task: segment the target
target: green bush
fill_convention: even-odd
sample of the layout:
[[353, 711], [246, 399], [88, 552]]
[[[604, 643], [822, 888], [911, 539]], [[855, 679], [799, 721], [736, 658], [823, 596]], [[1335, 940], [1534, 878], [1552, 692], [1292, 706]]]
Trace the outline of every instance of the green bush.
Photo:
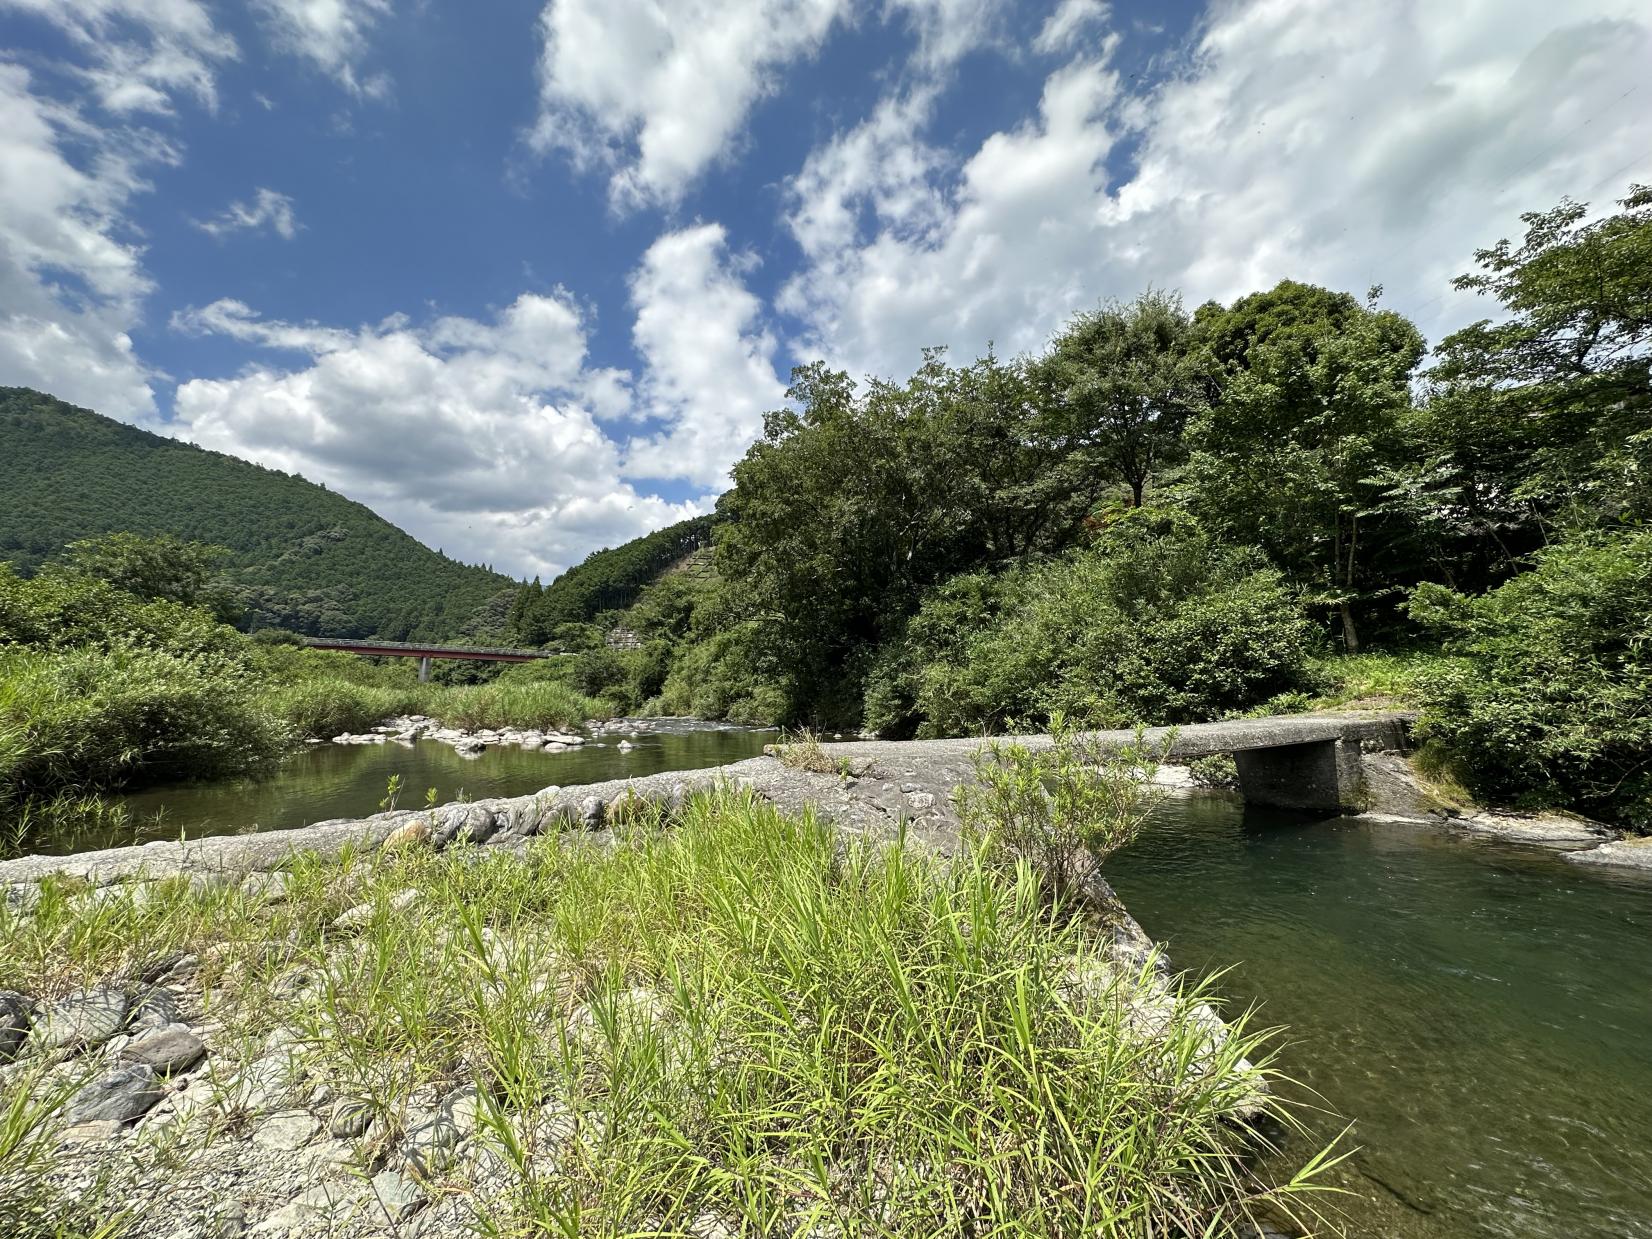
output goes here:
[[1568, 805], [1645, 830], [1652, 827], [1652, 618], [1652, 531], [1637, 530], [1577, 537], [1542, 552], [1534, 568], [1481, 597], [1466, 597], [1437, 586], [1423, 586], [1412, 595], [1412, 616], [1442, 631], [1455, 658], [1421, 672], [1414, 689], [1424, 709], [1417, 733], [1455, 757], [1472, 793], [1483, 800], [1519, 806]]
[[881, 658], [868, 691], [867, 725], [878, 730], [940, 735], [1000, 729], [1011, 720], [1039, 722], [1062, 710], [1111, 724], [1200, 722], [1236, 711], [1303, 684], [1316, 639], [1296, 597], [1255, 551], [1222, 546], [1197, 533], [1132, 528], [1080, 553], [999, 577], [976, 574], [956, 578], [932, 594], [908, 626], [905, 639]]
[[235, 661], [209, 655], [174, 655], [133, 645], [108, 648], [86, 647], [68, 651], [15, 647], [0, 652], [0, 796], [116, 786], [125, 782], [218, 776], [254, 769], [285, 750], [292, 738], [290, 728], [261, 700], [261, 681]]
[[663, 713], [757, 725], [776, 725], [790, 720], [792, 707], [790, 694], [772, 670], [765, 649], [766, 635], [759, 621], [746, 621], [682, 648], [660, 691], [660, 704]]

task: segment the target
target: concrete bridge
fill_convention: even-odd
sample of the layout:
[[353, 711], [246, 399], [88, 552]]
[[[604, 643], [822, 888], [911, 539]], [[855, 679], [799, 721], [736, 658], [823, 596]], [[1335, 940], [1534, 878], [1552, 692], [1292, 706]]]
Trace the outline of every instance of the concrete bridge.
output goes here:
[[522, 662], [560, 656], [558, 652], [541, 650], [500, 647], [458, 647], [371, 640], [305, 638], [302, 643], [305, 647], [374, 656], [419, 658], [419, 682], [428, 682], [432, 659], [463, 659], [483, 661]]
[[[1249, 804], [1297, 810], [1358, 812], [1368, 806], [1366, 754], [1406, 750], [1413, 713], [1350, 713], [1275, 717], [1145, 729], [1142, 736], [1151, 752], [1163, 751], [1168, 759], [1184, 761], [1224, 753], [1232, 754], [1238, 770], [1241, 794]], [[823, 744], [828, 756], [847, 759], [852, 766], [865, 762], [895, 772], [938, 793], [970, 780], [976, 755], [992, 741], [978, 738], [919, 741], [854, 741]], [[1087, 732], [1087, 740], [1116, 752], [1135, 742], [1135, 731]], [[1016, 737], [1014, 741], [1036, 751], [1052, 746], [1049, 735]]]

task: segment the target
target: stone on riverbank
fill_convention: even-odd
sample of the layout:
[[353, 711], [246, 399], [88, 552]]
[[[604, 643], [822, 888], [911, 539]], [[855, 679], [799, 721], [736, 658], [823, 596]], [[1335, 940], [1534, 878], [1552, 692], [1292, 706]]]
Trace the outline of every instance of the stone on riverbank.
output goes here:
[[83, 1086], [70, 1100], [65, 1113], [65, 1122], [72, 1127], [101, 1121], [126, 1123], [148, 1112], [164, 1095], [165, 1091], [156, 1074], [151, 1068], [140, 1063], [113, 1070]]
[[100, 1046], [119, 1033], [125, 1025], [130, 1007], [130, 995], [124, 990], [112, 988], [81, 989], [51, 1005], [33, 1027], [32, 1040], [37, 1048], [46, 1051], [91, 1049]]
[[172, 1023], [145, 1032], [133, 1038], [120, 1052], [120, 1057], [129, 1062], [147, 1066], [160, 1076], [168, 1076], [186, 1071], [200, 1061], [206, 1054], [206, 1047], [186, 1024]]
[[1572, 863], [1594, 866], [1612, 866], [1643, 871], [1652, 871], [1652, 836], [1612, 841], [1591, 849], [1566, 852], [1564, 858]]
[[27, 1039], [32, 1022], [34, 1003], [24, 995], [11, 991], [0, 991], [0, 1064], [10, 1063], [18, 1056]]

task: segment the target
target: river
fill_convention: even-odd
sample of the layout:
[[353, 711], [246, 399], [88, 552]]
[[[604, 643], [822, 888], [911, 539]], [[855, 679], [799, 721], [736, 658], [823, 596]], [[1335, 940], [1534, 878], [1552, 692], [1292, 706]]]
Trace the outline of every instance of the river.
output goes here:
[[1169, 800], [1141, 839], [1107, 863], [1106, 875], [1147, 932], [1166, 946], [1176, 967], [1200, 972], [1232, 965], [1219, 990], [1240, 1007], [1255, 1003], [1263, 1024], [1290, 1028], [1279, 1065], [1329, 1112], [1307, 1113], [1311, 1128], [1324, 1141], [1354, 1122], [1348, 1145], [1359, 1149], [1335, 1177], [1356, 1194], [1341, 1203], [1351, 1234], [1386, 1239], [1644, 1239], [1652, 1234], [1652, 883], [1570, 864], [1547, 852], [1449, 835], [1430, 827], [1292, 817], [1246, 808], [1231, 794], [1196, 794]]
[[[1352, 1235], [1400, 1239], [1652, 1239], [1652, 883], [1608, 871], [1581, 870], [1544, 851], [1448, 835], [1433, 828], [1302, 817], [1245, 808], [1233, 794], [1195, 793], [1167, 800], [1141, 839], [1109, 862], [1106, 873], [1146, 931], [1166, 945], [1176, 967], [1202, 972], [1231, 966], [1218, 990], [1239, 1007], [1255, 1003], [1265, 1024], [1289, 1027], [1279, 1064], [1320, 1109], [1304, 1112], [1316, 1138], [1329, 1141], [1351, 1121], [1353, 1155], [1334, 1175], [1352, 1194], [1339, 1203]], [[402, 776], [401, 806], [417, 805], [431, 786], [441, 800], [513, 794], [662, 770], [706, 767], [755, 755], [773, 734], [685, 725], [637, 737], [625, 753], [614, 738], [561, 754], [494, 748], [468, 759], [444, 745], [315, 746], [264, 780], [152, 790], [124, 798], [148, 838], [276, 828], [376, 812], [391, 774]], [[1308, 1142], [1299, 1136], [1287, 1151], [1300, 1160]]]

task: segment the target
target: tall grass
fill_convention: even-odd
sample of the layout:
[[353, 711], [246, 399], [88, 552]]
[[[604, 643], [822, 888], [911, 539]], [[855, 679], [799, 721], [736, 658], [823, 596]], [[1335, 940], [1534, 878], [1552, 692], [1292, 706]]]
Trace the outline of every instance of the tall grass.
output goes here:
[[392, 687], [365, 685], [329, 677], [298, 680], [272, 689], [266, 698], [271, 709], [301, 736], [327, 738], [345, 732], [359, 732], [398, 715], [420, 714], [435, 718], [445, 725], [466, 730], [489, 728], [567, 728], [606, 714], [601, 703], [555, 681], [499, 681], [471, 686], [415, 684]]
[[[1300, 1177], [1272, 1183], [1255, 1170], [1256, 1136], [1244, 1125], [1269, 1055], [1254, 1030], [1213, 1040], [1197, 985], [1168, 1003], [1153, 971], [1112, 963], [1109, 931], [1080, 917], [1053, 918], [1027, 865], [1008, 874], [973, 853], [951, 864], [911, 849], [846, 841], [813, 817], [791, 818], [732, 794], [692, 799], [670, 831], [640, 822], [615, 849], [563, 838], [539, 840], [524, 858], [473, 849], [353, 856], [337, 866], [301, 861], [289, 876], [286, 901], [261, 913], [236, 891], [203, 892], [175, 882], [148, 895], [93, 899], [54, 887], [29, 921], [1, 919], [0, 985], [31, 990], [86, 983], [146, 956], [226, 942], [201, 968], [222, 1020], [251, 1034], [278, 1024], [296, 1028], [313, 1078], [377, 1111], [391, 1143], [415, 1096], [478, 1085], [481, 1137], [468, 1155], [506, 1167], [507, 1191], [477, 1197], [476, 1228], [489, 1235], [687, 1235], [713, 1217], [735, 1234], [1233, 1237], [1261, 1209], [1305, 1214], [1319, 1158]], [[375, 911], [351, 937], [329, 927], [338, 910], [362, 902]], [[276, 980], [296, 970], [313, 979], [301, 998]], [[396, 911], [390, 896], [412, 887], [422, 894], [413, 910]], [[462, 1163], [431, 1173], [462, 1184]]]

